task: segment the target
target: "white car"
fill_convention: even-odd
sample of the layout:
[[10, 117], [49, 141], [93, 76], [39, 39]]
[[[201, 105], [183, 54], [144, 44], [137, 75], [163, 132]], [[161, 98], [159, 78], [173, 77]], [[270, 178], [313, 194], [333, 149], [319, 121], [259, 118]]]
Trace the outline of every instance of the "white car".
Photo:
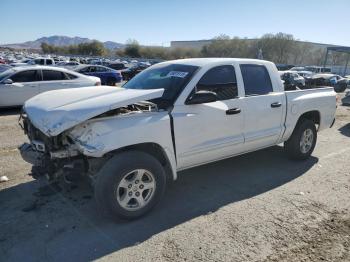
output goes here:
[[0, 73], [0, 107], [10, 107], [23, 105], [25, 101], [32, 97], [44, 92], [59, 89], [82, 87], [88, 86], [101, 85], [99, 77], [87, 76], [62, 68], [58, 68], [46, 66], [26, 66], [24, 67], [15, 67]]
[[54, 59], [50, 58], [36, 58], [34, 59], [33, 59], [29, 61], [28, 62], [29, 65], [55, 65], [55, 63]]
[[[68, 180], [73, 177], [85, 176], [91, 178], [97, 202], [105, 212], [118, 217], [132, 219], [142, 216], [161, 200], [167, 183], [177, 178], [178, 171], [283, 143], [287, 152], [292, 158], [303, 160], [310, 156], [316, 144], [318, 131], [331, 127], [335, 120], [336, 102], [336, 95], [333, 88], [325, 88], [291, 91], [285, 91], [276, 67], [272, 62], [250, 59], [214, 58], [172, 60], [154, 65], [135, 76], [121, 88], [109, 87], [92, 87], [81, 90], [57, 90], [39, 95], [26, 102], [22, 116], [24, 129], [31, 143], [23, 145], [20, 149], [23, 159], [33, 165], [33, 177], [48, 176], [53, 181], [63, 177]], [[261, 170], [262, 177], [265, 171]]]

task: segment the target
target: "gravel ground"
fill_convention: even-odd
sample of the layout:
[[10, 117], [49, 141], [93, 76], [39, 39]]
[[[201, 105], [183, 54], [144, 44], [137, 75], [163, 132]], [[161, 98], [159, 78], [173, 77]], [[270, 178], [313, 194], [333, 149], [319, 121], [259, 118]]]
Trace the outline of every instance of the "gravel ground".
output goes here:
[[22, 161], [16, 147], [27, 140], [17, 124], [18, 113], [15, 109], [0, 112], [0, 175], [6, 175], [11, 180], [0, 184], [0, 261], [78, 261], [95, 260], [118, 261], [350, 261], [350, 173], [349, 169], [350, 149], [350, 108], [339, 106], [337, 112], [337, 120], [334, 127], [319, 133], [317, 146], [312, 157], [305, 162], [295, 162], [286, 158], [283, 149], [279, 146], [196, 168], [180, 173], [178, 181], [170, 185], [163, 200], [152, 213], [137, 221], [115, 223], [101, 217], [96, 208], [90, 188], [85, 182], [75, 187], [66, 187], [59, 193], [51, 196], [38, 198], [33, 195], [39, 187], [39, 182], [26, 175], [30, 172], [30, 166]]

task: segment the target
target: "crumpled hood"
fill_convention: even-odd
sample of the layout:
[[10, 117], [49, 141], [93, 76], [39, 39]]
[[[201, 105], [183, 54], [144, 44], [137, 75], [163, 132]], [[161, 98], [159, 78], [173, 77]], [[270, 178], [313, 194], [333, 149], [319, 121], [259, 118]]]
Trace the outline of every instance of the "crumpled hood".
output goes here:
[[128, 89], [106, 86], [95, 86], [93, 87], [75, 88], [50, 91], [38, 95], [26, 101], [24, 105], [24, 109], [32, 124], [48, 136], [55, 136], [72, 127], [96, 116], [114, 109], [142, 101], [161, 97], [165, 89], [142, 90]]

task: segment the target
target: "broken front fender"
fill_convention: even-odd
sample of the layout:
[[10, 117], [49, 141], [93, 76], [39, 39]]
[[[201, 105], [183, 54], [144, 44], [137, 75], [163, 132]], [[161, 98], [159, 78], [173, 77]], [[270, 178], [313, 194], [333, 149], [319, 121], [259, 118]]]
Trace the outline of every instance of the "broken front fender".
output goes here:
[[167, 111], [147, 112], [100, 118], [95, 118], [75, 127], [66, 133], [72, 140], [82, 154], [92, 157], [101, 157], [107, 153], [130, 146], [151, 143], [159, 145], [166, 153], [171, 164], [173, 173], [176, 175], [176, 163], [173, 144], [172, 141], [170, 119]]

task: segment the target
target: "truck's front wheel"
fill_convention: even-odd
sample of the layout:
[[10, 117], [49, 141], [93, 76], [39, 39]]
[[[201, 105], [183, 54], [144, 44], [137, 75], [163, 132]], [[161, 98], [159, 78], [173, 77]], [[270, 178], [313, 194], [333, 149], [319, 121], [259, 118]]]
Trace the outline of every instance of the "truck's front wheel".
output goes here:
[[111, 216], [129, 220], [137, 218], [143, 215], [152, 209], [160, 200], [165, 190], [166, 180], [165, 172], [159, 161], [152, 156], [146, 153], [137, 151], [129, 151], [117, 155], [113, 157], [105, 164], [97, 175], [97, 180], [95, 184], [95, 198], [100, 208], [106, 213]]
[[315, 147], [317, 138], [317, 133], [315, 125], [313, 121], [306, 119], [302, 119], [297, 125], [294, 130], [291, 136], [284, 144], [285, 149], [289, 156], [294, 159], [303, 160], [307, 159], [312, 153]]

